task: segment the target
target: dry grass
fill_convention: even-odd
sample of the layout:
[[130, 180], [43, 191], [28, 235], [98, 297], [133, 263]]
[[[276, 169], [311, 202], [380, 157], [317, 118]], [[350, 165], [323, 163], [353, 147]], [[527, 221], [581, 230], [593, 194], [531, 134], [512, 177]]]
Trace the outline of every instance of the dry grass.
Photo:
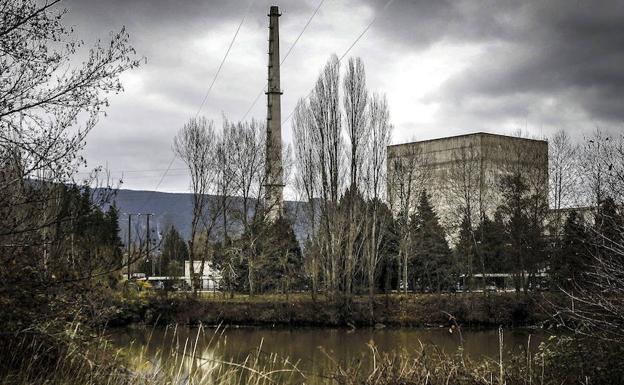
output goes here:
[[[455, 355], [446, 354], [435, 346], [422, 344], [412, 351], [397, 351], [389, 353], [382, 353], [373, 345], [369, 345], [373, 363], [372, 368], [364, 368], [360, 365], [352, 365], [345, 367], [338, 365], [334, 379], [335, 383], [342, 385], [409, 385], [413, 384], [434, 385], [460, 384], [465, 385], [485, 385], [546, 384], [543, 380], [539, 382], [534, 381], [535, 373], [528, 369], [535, 358], [529, 354], [526, 361], [521, 362], [522, 369], [518, 367], [517, 356], [508, 362], [503, 361], [503, 336], [501, 328], [499, 344], [499, 360], [485, 359], [474, 361], [464, 355], [461, 346]], [[507, 371], [508, 366], [514, 369]]]
[[[539, 385], [584, 383], [607, 384], [619, 375], [611, 369], [604, 370], [600, 377], [588, 372], [576, 371], [573, 360], [577, 352], [557, 350], [557, 343], [548, 343], [536, 354], [527, 353], [507, 358], [503, 354], [504, 335], [500, 329], [499, 355], [497, 359], [472, 360], [463, 354], [462, 347], [453, 355], [446, 354], [434, 346], [420, 345], [416, 349], [382, 353], [371, 343], [368, 360], [373, 365], [363, 364], [364, 359], [344, 364], [328, 355], [332, 365], [324, 375], [302, 371], [297, 364], [288, 358], [262, 352], [262, 344], [246, 356], [233, 359], [225, 359], [215, 354], [214, 346], [223, 338], [223, 329], [207, 330], [201, 327], [190, 337], [182, 337], [176, 326], [167, 328], [164, 346], [150, 346], [151, 337], [146, 344], [119, 348], [114, 347], [103, 337], [81, 341], [77, 328], [62, 335], [25, 334], [20, 337], [5, 338], [0, 353], [0, 385], [48, 384], [55, 385], [83, 384], [104, 385], [205, 385], [240, 385], [244, 384], [263, 385], [311, 384], [364, 385], [446, 385], [450, 384], [471, 385]], [[604, 359], [598, 357], [596, 363], [604, 363]], [[619, 365], [614, 361], [613, 369]]]
[[[220, 330], [212, 331], [208, 334], [201, 326], [193, 338], [188, 337], [182, 340], [177, 336], [177, 328], [171, 328], [170, 340], [173, 346], [157, 347], [156, 354], [148, 353], [149, 343], [130, 353], [130, 349], [113, 347], [105, 337], [98, 337], [86, 343], [73, 339], [71, 334], [62, 337], [28, 333], [18, 337], [7, 338], [0, 357], [0, 384], [7, 385], [45, 384], [56, 385], [84, 384], [97, 385], [171, 385], [175, 384], [196, 385], [205, 384], [220, 385], [251, 384], [258, 385], [302, 383], [305, 379], [304, 374], [297, 369], [297, 365], [274, 355], [260, 359], [261, 347], [246, 357], [236, 361], [224, 360], [210, 354], [210, 345], [220, 339]], [[210, 343], [198, 350], [200, 339], [209, 339]]]

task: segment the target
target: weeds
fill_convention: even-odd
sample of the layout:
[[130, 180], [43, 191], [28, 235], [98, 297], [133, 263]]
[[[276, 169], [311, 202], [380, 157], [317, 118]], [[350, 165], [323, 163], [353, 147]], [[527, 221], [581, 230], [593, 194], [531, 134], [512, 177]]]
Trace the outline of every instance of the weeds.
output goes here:
[[[523, 354], [503, 355], [504, 332], [499, 328], [499, 352], [497, 358], [473, 360], [461, 348], [454, 354], [447, 354], [435, 346], [420, 344], [416, 349], [381, 352], [371, 341], [367, 356], [345, 364], [326, 352], [330, 366], [325, 373], [310, 373], [300, 368], [299, 362], [263, 351], [263, 341], [258, 347], [242, 357], [227, 358], [219, 356], [217, 345], [228, 341], [222, 326], [210, 331], [201, 326], [191, 335], [181, 333], [177, 325], [166, 327], [162, 346], [152, 346], [152, 336], [143, 344], [132, 344], [123, 348], [116, 348], [103, 336], [82, 339], [77, 325], [63, 333], [53, 335], [37, 333], [24, 333], [19, 336], [4, 336], [0, 357], [0, 384], [24, 385], [28, 384], [159, 385], [240, 385], [245, 384], [262, 385], [311, 384], [362, 385], [440, 385], [444, 384], [475, 385], [538, 385], [586, 383], [597, 384], [617, 383], [622, 373], [618, 360], [623, 350], [591, 347], [589, 342], [567, 337], [554, 338], [542, 344], [538, 352], [533, 354], [528, 348]], [[461, 334], [461, 329], [457, 326], [451, 331]], [[532, 343], [528, 337], [527, 348]]]
[[[260, 361], [261, 347], [243, 358], [235, 361], [222, 359], [213, 354], [212, 344], [219, 340], [222, 329], [215, 330], [211, 336], [200, 326], [194, 338], [180, 339], [176, 327], [167, 329], [172, 346], [158, 347], [155, 354], [148, 354], [149, 343], [139, 347], [133, 346], [124, 349], [116, 348], [103, 336], [99, 336], [88, 342], [72, 340], [72, 333], [62, 336], [26, 333], [19, 336], [7, 336], [0, 358], [0, 384], [7, 385], [43, 384], [138, 385], [211, 384], [215, 385], [248, 384], [260, 385], [277, 384], [291, 384], [304, 382], [305, 376], [297, 367], [297, 363], [272, 355]], [[199, 339], [207, 339], [211, 342], [206, 346], [201, 344]]]

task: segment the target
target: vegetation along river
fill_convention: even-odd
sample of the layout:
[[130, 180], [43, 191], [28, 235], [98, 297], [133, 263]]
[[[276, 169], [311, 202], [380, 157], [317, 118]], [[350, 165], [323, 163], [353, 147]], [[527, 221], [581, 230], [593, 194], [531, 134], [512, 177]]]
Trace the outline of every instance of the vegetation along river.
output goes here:
[[[228, 366], [242, 365], [267, 371], [296, 367], [300, 374], [306, 376], [306, 383], [321, 383], [340, 366], [344, 368], [360, 365], [361, 370], [370, 370], [373, 364], [371, 346], [375, 346], [379, 353], [412, 353], [422, 350], [422, 343], [429, 349], [451, 355], [458, 354], [458, 348], [463, 345], [464, 356], [476, 359], [485, 358], [499, 360], [499, 331], [495, 329], [464, 329], [461, 334], [446, 328], [411, 328], [359, 329], [303, 328], [290, 329], [284, 328], [192, 328], [179, 326], [163, 328], [139, 327], [113, 330], [113, 341], [128, 352], [133, 360], [145, 367], [145, 361], [150, 362], [148, 370], [158, 370], [166, 372], [199, 373], [226, 371]], [[503, 354], [508, 357], [511, 353], [524, 354], [529, 349], [534, 353], [541, 342], [548, 338], [548, 334], [541, 329], [503, 329]]]

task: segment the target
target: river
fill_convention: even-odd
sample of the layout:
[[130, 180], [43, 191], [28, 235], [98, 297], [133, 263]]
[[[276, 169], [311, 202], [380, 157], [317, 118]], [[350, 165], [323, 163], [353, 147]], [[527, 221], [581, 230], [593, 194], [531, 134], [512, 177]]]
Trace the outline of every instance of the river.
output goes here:
[[[497, 360], [499, 355], [499, 331], [494, 329], [466, 329], [461, 332], [444, 328], [357, 329], [305, 328], [288, 329], [284, 328], [191, 328], [187, 327], [145, 328], [115, 329], [111, 337], [115, 343], [124, 348], [141, 367], [145, 368], [144, 360], [150, 362], [150, 370], [186, 373], [193, 367], [199, 372], [213, 371], [221, 366], [244, 365], [268, 370], [284, 367], [294, 367], [309, 376], [307, 383], [323, 383], [322, 379], [336, 369], [337, 365], [344, 367], [360, 365], [367, 370], [371, 365], [371, 346], [376, 347], [380, 353], [415, 352], [424, 344], [450, 355], [455, 354], [462, 345], [465, 356], [476, 359], [487, 358]], [[544, 331], [532, 329], [505, 329], [503, 333], [503, 352], [506, 357], [511, 353], [524, 353], [528, 347], [533, 353], [548, 336]]]

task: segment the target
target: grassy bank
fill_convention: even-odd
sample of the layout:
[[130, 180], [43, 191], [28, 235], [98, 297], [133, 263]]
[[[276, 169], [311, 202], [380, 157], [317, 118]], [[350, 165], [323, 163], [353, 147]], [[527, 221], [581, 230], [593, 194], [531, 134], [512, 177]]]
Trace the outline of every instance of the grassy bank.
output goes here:
[[373, 319], [370, 315], [368, 297], [355, 297], [348, 307], [344, 302], [320, 298], [315, 301], [308, 295], [292, 295], [287, 299], [282, 296], [236, 296], [232, 298], [212, 294], [196, 296], [187, 295], [150, 295], [125, 301], [115, 323], [122, 324], [141, 322], [152, 324], [157, 322], [165, 324], [214, 324], [290, 326], [356, 326], [380, 324], [387, 326], [407, 326], [414, 327], [448, 325], [450, 316], [455, 317], [457, 322], [465, 326], [518, 326], [535, 325], [548, 319], [544, 310], [544, 299], [540, 296], [533, 297], [514, 293], [493, 293], [485, 295], [480, 293], [464, 293], [460, 294], [436, 294], [380, 295], [375, 298]]
[[[300, 367], [298, 362], [263, 350], [262, 346], [250, 347], [248, 355], [234, 359], [213, 354], [212, 347], [224, 342], [220, 329], [212, 330], [198, 327], [195, 334], [180, 338], [175, 325], [167, 329], [169, 338], [156, 345], [150, 341], [139, 346], [127, 346], [119, 350], [102, 337], [84, 341], [77, 340], [71, 332], [51, 343], [42, 343], [41, 335], [31, 334], [2, 340], [6, 349], [0, 350], [0, 385], [50, 384], [135, 385], [207, 384], [218, 385], [246, 384], [267, 385], [289, 385], [305, 383], [316, 385], [399, 385], [420, 384], [509, 385], [618, 384], [624, 374], [619, 359], [624, 352], [621, 347], [602, 344], [596, 341], [576, 340], [569, 337], [555, 338], [543, 343], [536, 353], [527, 352], [508, 357], [502, 355], [504, 334], [500, 332], [500, 359], [485, 359], [473, 360], [460, 349], [450, 356], [434, 346], [423, 344], [400, 348], [390, 353], [381, 353], [371, 342], [369, 351], [362, 356], [346, 362], [331, 359], [332, 364], [321, 372], [307, 371]], [[361, 364], [366, 360], [373, 362], [373, 366]], [[54, 352], [49, 351], [49, 346], [56, 346]]]

